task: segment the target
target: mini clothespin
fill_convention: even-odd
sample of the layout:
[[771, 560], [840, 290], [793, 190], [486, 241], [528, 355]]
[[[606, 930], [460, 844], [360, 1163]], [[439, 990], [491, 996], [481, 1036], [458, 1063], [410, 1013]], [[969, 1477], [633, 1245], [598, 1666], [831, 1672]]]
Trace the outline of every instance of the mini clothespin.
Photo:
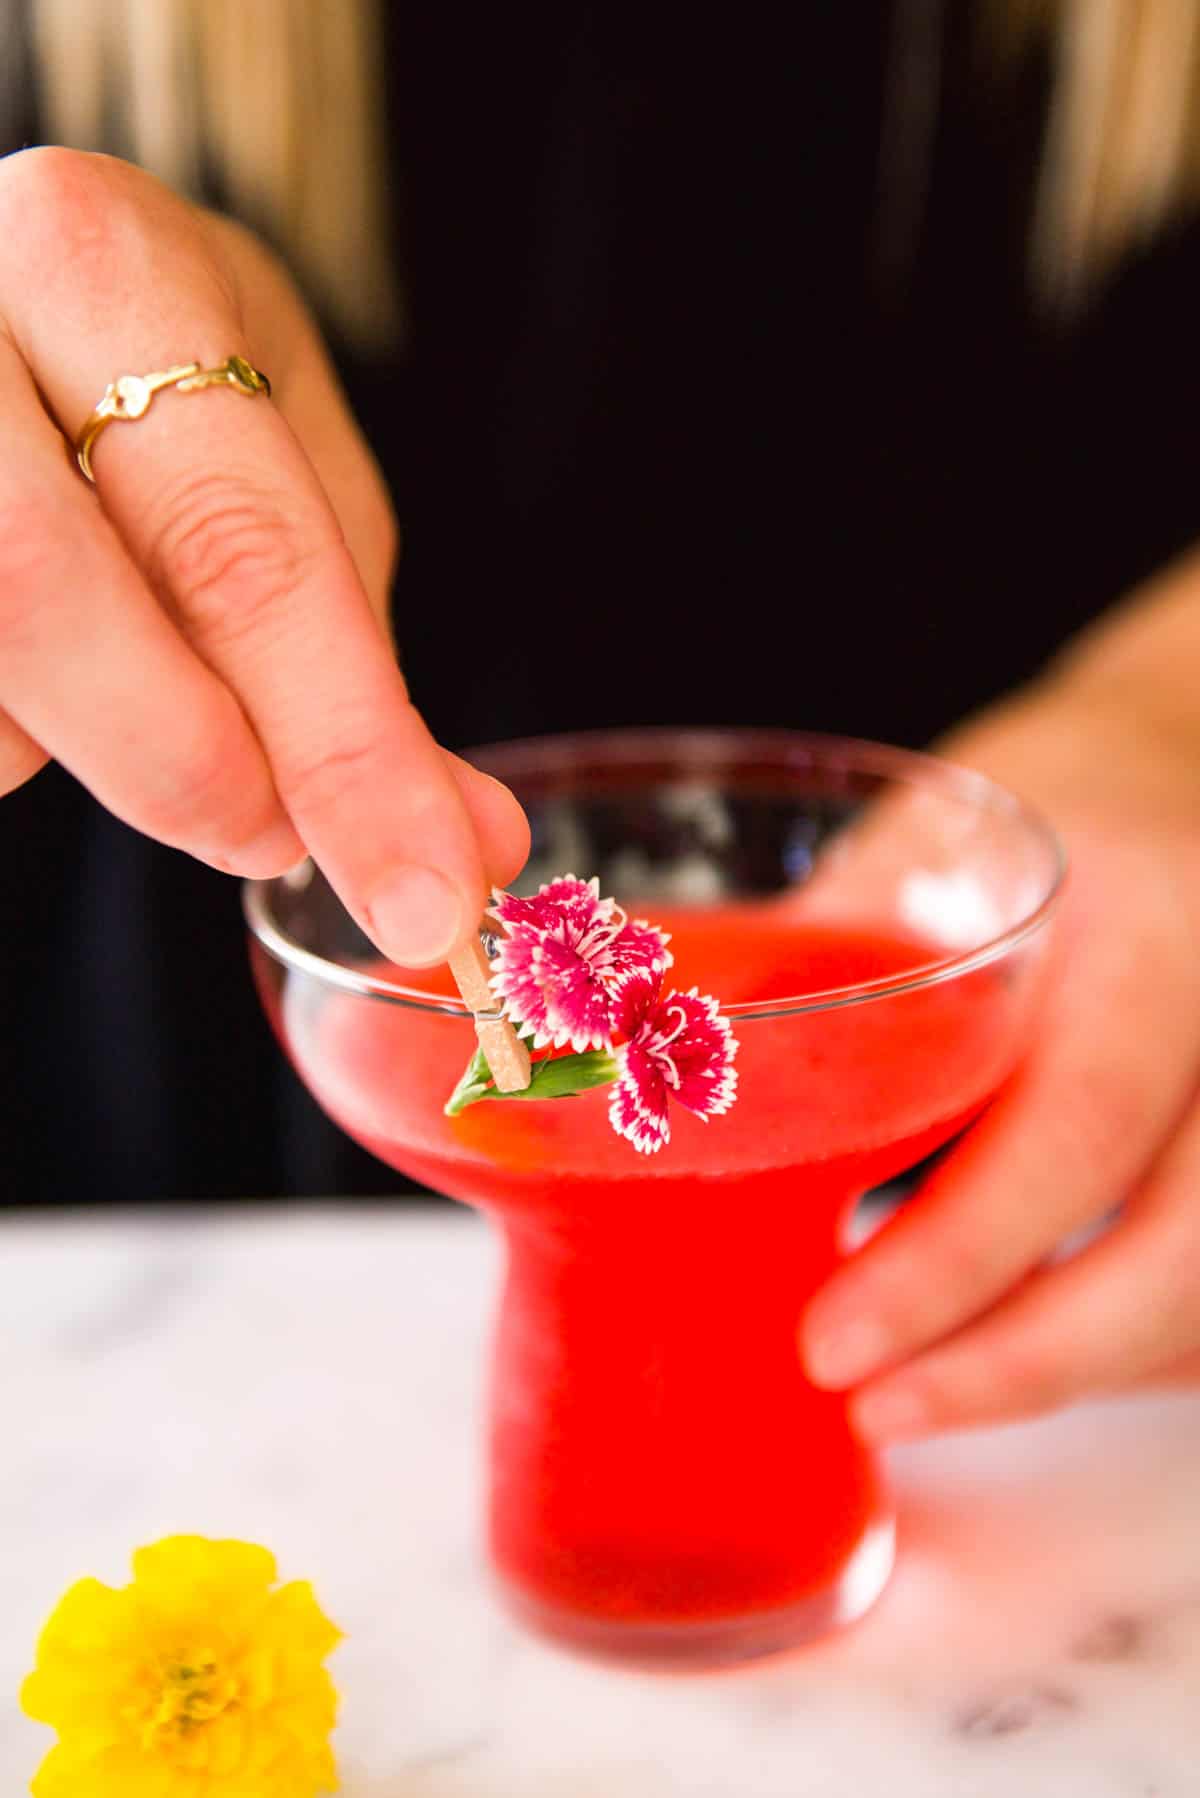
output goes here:
[[[450, 970], [465, 1003], [473, 1014], [477, 1037], [497, 1090], [502, 1093], [527, 1090], [531, 1082], [531, 1063], [528, 1049], [498, 1005], [490, 984], [490, 963], [482, 938], [477, 934], [449, 960]], [[503, 926], [489, 915], [485, 915], [482, 930], [492, 934], [500, 934]]]

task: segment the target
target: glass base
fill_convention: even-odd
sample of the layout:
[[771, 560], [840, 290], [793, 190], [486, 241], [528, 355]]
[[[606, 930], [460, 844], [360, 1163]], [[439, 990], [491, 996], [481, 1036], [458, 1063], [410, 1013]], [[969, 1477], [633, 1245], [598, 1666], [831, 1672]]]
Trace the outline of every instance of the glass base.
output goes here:
[[870, 1609], [888, 1582], [895, 1560], [895, 1522], [890, 1514], [870, 1525], [834, 1582], [793, 1605], [704, 1621], [669, 1623], [627, 1623], [593, 1617], [535, 1600], [503, 1580], [500, 1587], [503, 1601], [516, 1620], [540, 1636], [585, 1655], [651, 1670], [696, 1670], [728, 1666], [799, 1648], [859, 1619]]

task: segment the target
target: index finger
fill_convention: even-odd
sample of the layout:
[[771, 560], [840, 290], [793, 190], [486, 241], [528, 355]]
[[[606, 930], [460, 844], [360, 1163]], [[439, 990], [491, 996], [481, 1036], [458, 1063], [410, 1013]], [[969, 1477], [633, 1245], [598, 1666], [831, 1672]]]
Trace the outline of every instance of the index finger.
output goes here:
[[[167, 388], [134, 425], [113, 424], [95, 446], [94, 465], [102, 502], [129, 549], [199, 652], [236, 694], [266, 751], [281, 799], [304, 842], [361, 924], [390, 958], [411, 966], [443, 960], [476, 925], [487, 896], [483, 859], [461, 794], [384, 644], [336, 518], [280, 406], [218, 388], [186, 395]], [[129, 170], [104, 169], [102, 194], [91, 193], [88, 266], [121, 285], [127, 304], [97, 305], [60, 251], [47, 256], [34, 312], [32, 283], [5, 281], [4, 307], [15, 336], [63, 429], [72, 437], [111, 379], [190, 361], [216, 367], [235, 352], [255, 361], [263, 346], [247, 342], [239, 312], [214, 272], [198, 218], [172, 196]], [[290, 346], [279, 341], [270, 373], [286, 408]], [[80, 180], [78, 163], [70, 163], [66, 179]], [[94, 239], [109, 233], [111, 256]]]

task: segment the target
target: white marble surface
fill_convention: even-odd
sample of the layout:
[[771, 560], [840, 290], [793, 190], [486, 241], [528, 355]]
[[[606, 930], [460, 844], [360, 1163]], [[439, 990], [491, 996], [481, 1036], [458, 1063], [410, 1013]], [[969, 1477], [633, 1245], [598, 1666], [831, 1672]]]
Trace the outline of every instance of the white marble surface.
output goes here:
[[0, 1218], [0, 1793], [22, 1792], [50, 1737], [20, 1716], [14, 1696], [42, 1618], [60, 1591], [82, 1572], [121, 1582], [132, 1546], [173, 1531], [242, 1535], [272, 1545], [287, 1576], [309, 1576], [349, 1637], [333, 1661], [344, 1704], [338, 1741], [347, 1798], [937, 1798], [1193, 1798], [1200, 1789], [1200, 1398], [1148, 1399], [1083, 1409], [1042, 1424], [918, 1448], [895, 1458], [902, 1518], [898, 1574], [875, 1612], [842, 1638], [746, 1672], [698, 1679], [631, 1676], [558, 1655], [516, 1632], [490, 1603], [477, 1548], [479, 1386], [495, 1254], [476, 1219], [400, 1205], [390, 1209], [246, 1210], [89, 1220]]

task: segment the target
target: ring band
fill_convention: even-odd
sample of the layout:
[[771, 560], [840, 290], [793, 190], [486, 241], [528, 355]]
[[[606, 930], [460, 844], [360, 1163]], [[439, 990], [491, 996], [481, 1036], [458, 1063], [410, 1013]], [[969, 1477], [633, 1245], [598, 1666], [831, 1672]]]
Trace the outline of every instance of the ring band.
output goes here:
[[111, 383], [75, 438], [76, 459], [83, 475], [94, 484], [95, 478], [91, 464], [91, 454], [97, 438], [114, 421], [140, 419], [149, 408], [156, 392], [173, 386], [181, 392], [196, 391], [214, 385], [229, 386], [251, 397], [261, 394], [270, 396], [271, 388], [268, 378], [240, 356], [234, 354], [217, 368], [204, 369], [197, 361], [146, 375], [123, 375]]

